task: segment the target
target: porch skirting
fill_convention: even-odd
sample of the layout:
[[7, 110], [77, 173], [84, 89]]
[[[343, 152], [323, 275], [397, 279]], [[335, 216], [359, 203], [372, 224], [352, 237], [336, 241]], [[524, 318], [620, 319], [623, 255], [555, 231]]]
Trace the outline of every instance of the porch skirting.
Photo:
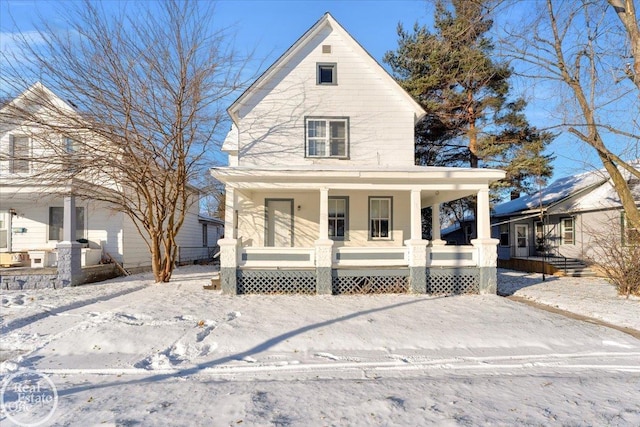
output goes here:
[[365, 268], [335, 268], [277, 269], [246, 269], [222, 268], [220, 274], [223, 293], [231, 295], [238, 294], [330, 294], [334, 295], [388, 293], [412, 293], [438, 295], [449, 295], [489, 293], [495, 293], [496, 269], [491, 267], [419, 267], [379, 268], [375, 269]]

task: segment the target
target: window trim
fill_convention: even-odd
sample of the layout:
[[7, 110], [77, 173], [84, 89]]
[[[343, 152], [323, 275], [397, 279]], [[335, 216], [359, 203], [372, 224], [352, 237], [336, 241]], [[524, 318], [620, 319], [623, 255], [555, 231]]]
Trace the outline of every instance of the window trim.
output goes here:
[[[337, 63], [333, 62], [317, 62], [316, 65], [316, 84], [323, 86], [338, 86], [337, 71]], [[331, 68], [332, 72], [332, 82], [321, 82], [321, 68]]]
[[[330, 240], [337, 241], [349, 241], [349, 196], [329, 196], [327, 201], [336, 200], [344, 200], [345, 204], [344, 229], [344, 236], [328, 236]], [[328, 212], [328, 221], [332, 221], [332, 218]], [[334, 219], [337, 220], [337, 217]], [[331, 229], [331, 227], [328, 228]]]
[[[350, 117], [346, 116], [304, 116], [304, 140], [305, 158], [314, 159], [335, 159], [348, 160], [350, 157]], [[327, 149], [328, 155], [321, 156], [309, 154], [309, 139], [308, 130], [310, 121], [325, 121], [327, 124], [327, 134], [325, 142], [327, 145]], [[345, 155], [331, 155], [330, 122], [345, 122]]]
[[[393, 241], [393, 196], [368, 196], [368, 241]], [[389, 214], [388, 237], [373, 237], [372, 234], [373, 231], [371, 225], [372, 218], [371, 217], [371, 202], [376, 199], [379, 200], [388, 200], [389, 204]]]
[[[499, 246], [504, 247], [509, 247], [510, 245], [510, 227], [509, 223], [504, 223], [506, 224], [500, 224], [498, 229], [499, 239]], [[503, 235], [506, 235], [506, 244], [503, 244], [503, 240], [502, 239]], [[506, 232], [503, 232], [503, 227], [506, 227]]]
[[208, 247], [208, 226], [206, 223], [202, 223], [202, 246], [204, 247]]
[[[575, 234], [576, 230], [575, 223], [575, 217], [561, 217], [560, 220], [560, 245], [575, 245]], [[565, 223], [566, 220], [570, 220], [572, 225], [571, 230], [571, 235], [572, 237], [569, 243], [565, 238], [565, 234], [566, 230]]]
[[[31, 173], [31, 162], [29, 158], [32, 153], [32, 139], [28, 135], [16, 134], [10, 134], [9, 137], [9, 173], [17, 175], [23, 174], [22, 175]], [[15, 159], [15, 138], [26, 138], [27, 142], [26, 152], [27, 154], [27, 159]], [[15, 171], [15, 162], [25, 162], [27, 171], [23, 170]]]

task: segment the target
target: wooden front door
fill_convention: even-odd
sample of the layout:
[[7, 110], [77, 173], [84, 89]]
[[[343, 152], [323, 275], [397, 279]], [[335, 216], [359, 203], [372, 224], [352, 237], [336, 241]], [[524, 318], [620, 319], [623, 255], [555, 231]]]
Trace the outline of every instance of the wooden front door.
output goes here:
[[267, 199], [265, 202], [265, 222], [266, 226], [265, 239], [265, 246], [278, 247], [293, 247], [293, 199]]

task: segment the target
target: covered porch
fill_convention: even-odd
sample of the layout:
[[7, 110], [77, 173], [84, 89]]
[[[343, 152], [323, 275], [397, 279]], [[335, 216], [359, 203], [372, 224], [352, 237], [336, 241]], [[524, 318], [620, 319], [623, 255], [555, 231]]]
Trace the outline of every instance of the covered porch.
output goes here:
[[[222, 288], [225, 293], [304, 293], [333, 294], [387, 292], [441, 293], [495, 293], [496, 241], [490, 237], [488, 186], [490, 182], [503, 176], [503, 171], [416, 167], [399, 170], [382, 170], [360, 171], [337, 169], [245, 169], [237, 168], [217, 168], [212, 174], [226, 184], [225, 239], [220, 240]], [[439, 212], [441, 203], [468, 196], [477, 196], [478, 238], [469, 246], [447, 246], [440, 238]], [[432, 207], [432, 240], [423, 240], [422, 208]]]

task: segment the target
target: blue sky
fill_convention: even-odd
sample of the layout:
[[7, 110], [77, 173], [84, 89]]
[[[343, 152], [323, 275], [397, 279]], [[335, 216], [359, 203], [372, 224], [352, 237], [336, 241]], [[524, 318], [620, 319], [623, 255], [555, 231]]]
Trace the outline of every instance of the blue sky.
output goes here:
[[[397, 47], [397, 36], [396, 29], [399, 21], [409, 28], [416, 22], [430, 25], [433, 21], [433, 10], [429, 2], [421, 0], [407, 1], [291, 1], [222, 0], [216, 4], [216, 19], [219, 26], [228, 27], [235, 36], [235, 47], [242, 52], [255, 50], [258, 62], [262, 62], [262, 69], [271, 64], [326, 12], [330, 12], [375, 59], [381, 62], [384, 53]], [[38, 14], [51, 18], [55, 24], [55, 10], [64, 10], [65, 1], [0, 0], [0, 28], [1, 36], [0, 45], [6, 46], [8, 33], [19, 31], [24, 32], [33, 30]], [[556, 157], [554, 178], [573, 174], [584, 167], [582, 160], [583, 156], [577, 149], [567, 155], [561, 146], [567, 142], [562, 137], [550, 148]], [[544, 126], [546, 114], [543, 107], [532, 105], [530, 109], [530, 119], [535, 125]], [[516, 87], [525, 88], [524, 82], [516, 82]], [[121, 2], [114, 0], [110, 3], [116, 8]]]

